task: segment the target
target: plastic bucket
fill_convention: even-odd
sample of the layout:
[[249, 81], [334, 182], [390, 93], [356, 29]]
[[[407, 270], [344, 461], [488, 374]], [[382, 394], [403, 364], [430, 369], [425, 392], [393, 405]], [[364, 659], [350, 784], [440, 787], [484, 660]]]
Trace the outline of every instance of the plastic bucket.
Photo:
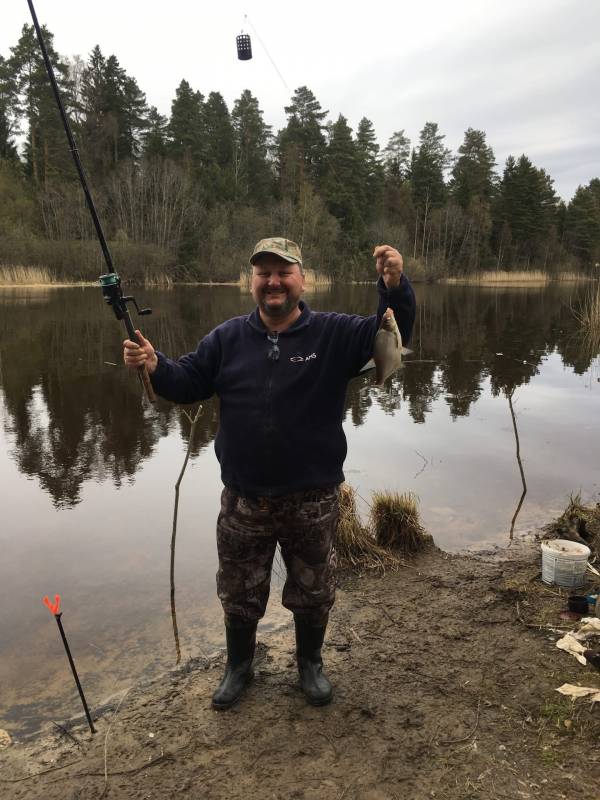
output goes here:
[[591, 553], [590, 549], [585, 545], [568, 540], [556, 539], [541, 543], [542, 555], [542, 581], [547, 584], [556, 584], [563, 587], [581, 587], [585, 582], [585, 575], [588, 559]]

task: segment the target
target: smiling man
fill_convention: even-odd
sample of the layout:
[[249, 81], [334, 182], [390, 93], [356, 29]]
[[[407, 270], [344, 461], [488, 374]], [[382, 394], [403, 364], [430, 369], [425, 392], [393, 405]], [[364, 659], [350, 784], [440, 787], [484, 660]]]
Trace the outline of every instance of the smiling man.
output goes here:
[[226, 672], [211, 701], [218, 711], [232, 707], [251, 678], [257, 625], [266, 611], [274, 553], [278, 542], [287, 573], [281, 603], [294, 614], [297, 663], [302, 690], [311, 705], [325, 705], [332, 700], [332, 686], [323, 672], [321, 651], [335, 588], [335, 559], [334, 540], [339, 510], [339, 484], [344, 481], [343, 464], [346, 454], [346, 441], [342, 426], [346, 386], [372, 355], [375, 336], [386, 308], [393, 309], [404, 343], [409, 341], [415, 315], [415, 295], [403, 271], [402, 255], [390, 245], [377, 246], [374, 251], [378, 300], [377, 313], [370, 317], [312, 311], [303, 300], [304, 277], [300, 247], [288, 239], [276, 237], [258, 241], [250, 260], [252, 267], [252, 295], [258, 307], [250, 314], [225, 321], [202, 339], [196, 351], [173, 361], [158, 351], [138, 331], [142, 344], [124, 341], [124, 361], [132, 369], [146, 363], [156, 393], [173, 402], [192, 403], [216, 394], [220, 400], [220, 425], [214, 444], [224, 486], [217, 526], [218, 571], [216, 588], [224, 610], [227, 648]]
[[300, 315], [299, 301], [304, 290], [304, 278], [300, 250], [292, 241], [283, 239], [267, 239], [258, 243], [250, 260], [253, 267], [251, 287], [253, 296], [258, 305], [262, 321], [270, 326], [271, 330], [281, 331], [293, 324]]

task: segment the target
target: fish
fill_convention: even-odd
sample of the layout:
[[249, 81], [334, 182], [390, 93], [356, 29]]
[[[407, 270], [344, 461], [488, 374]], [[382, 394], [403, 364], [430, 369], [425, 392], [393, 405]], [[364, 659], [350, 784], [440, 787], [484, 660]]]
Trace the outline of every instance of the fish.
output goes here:
[[400, 368], [403, 356], [411, 353], [412, 351], [402, 346], [402, 339], [392, 308], [387, 308], [382, 318], [379, 329], [375, 337], [373, 352], [373, 357], [360, 369], [360, 375], [375, 368], [376, 386], [383, 386], [386, 379]]

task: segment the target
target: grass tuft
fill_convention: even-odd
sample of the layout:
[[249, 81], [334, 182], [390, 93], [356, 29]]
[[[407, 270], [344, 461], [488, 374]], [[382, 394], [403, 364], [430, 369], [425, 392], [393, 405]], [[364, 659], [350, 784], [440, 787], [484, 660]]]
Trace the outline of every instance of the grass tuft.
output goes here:
[[343, 568], [349, 568], [361, 570], [370, 569], [384, 572], [388, 569], [397, 569], [402, 563], [398, 557], [378, 544], [369, 529], [362, 524], [356, 508], [356, 493], [353, 487], [345, 483], [340, 486], [340, 514], [336, 534], [336, 550], [339, 565]]
[[560, 538], [578, 542], [587, 545], [595, 555], [600, 556], [600, 502], [594, 506], [586, 506], [582, 504], [580, 493], [571, 494], [568, 504], [562, 514], [552, 522], [544, 527], [544, 539]]
[[405, 555], [410, 555], [425, 549], [432, 544], [432, 537], [427, 534], [420, 521], [417, 496], [411, 492], [403, 493], [383, 491], [373, 493], [373, 499], [371, 511], [371, 520], [375, 533], [375, 538], [378, 544], [382, 547], [401, 552]]

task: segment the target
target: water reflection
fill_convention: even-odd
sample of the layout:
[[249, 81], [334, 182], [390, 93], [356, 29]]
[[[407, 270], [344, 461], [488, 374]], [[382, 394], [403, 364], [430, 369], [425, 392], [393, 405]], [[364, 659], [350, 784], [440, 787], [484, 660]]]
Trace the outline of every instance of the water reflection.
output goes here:
[[170, 574], [170, 593], [171, 613], [176, 656], [176, 664], [179, 664], [181, 660], [181, 651], [177, 620], [175, 598], [175, 564], [177, 527], [179, 504], [179, 494], [180, 488], [192, 450], [198, 423], [201, 417], [203, 406], [199, 405], [192, 415], [184, 409], [183, 414], [190, 424], [190, 429], [187, 448], [184, 460], [177, 480], [175, 484], [175, 492], [172, 531], [171, 539]]
[[[122, 330], [103, 305], [99, 290], [72, 289], [38, 293], [0, 292], [0, 477], [3, 489], [3, 524], [0, 528], [0, 586], [2, 658], [0, 662], [0, 728], [30, 730], [42, 719], [63, 719], [78, 709], [63, 689], [64, 655], [58, 652], [40, 597], [59, 590], [69, 611], [69, 633], [90, 702], [97, 702], [141, 676], [222, 645], [222, 614], [215, 600], [215, 524], [221, 488], [216, 460], [210, 449], [218, 423], [218, 402], [206, 401], [193, 438], [190, 419], [167, 402], [148, 408], [135, 377], [121, 366]], [[379, 390], [367, 375], [350, 382], [344, 425], [349, 442], [347, 478], [367, 502], [372, 489], [413, 490], [420, 496], [425, 523], [439, 545], [451, 550], [503, 540], [561, 510], [570, 492], [581, 488], [588, 497], [600, 490], [596, 441], [600, 393], [597, 367], [589, 369], [593, 353], [582, 349], [571, 308], [580, 289], [489, 290], [466, 287], [417, 286], [418, 312], [410, 361]], [[249, 311], [253, 300], [233, 287], [180, 287], [171, 291], [143, 293], [155, 314], [144, 320], [144, 333], [171, 356], [194, 349], [199, 338], [224, 319]], [[369, 314], [375, 302], [373, 286], [343, 286], [308, 298], [313, 308]], [[189, 446], [190, 458], [178, 506], [176, 558], [173, 537], [172, 491]], [[265, 626], [287, 618], [274, 589]], [[508, 421], [517, 396], [519, 416]]]
[[513, 405], [513, 391], [507, 395], [515, 437], [516, 447], [516, 456], [522, 483], [523, 490], [511, 521], [509, 536], [510, 540], [513, 540], [515, 525], [524, 500], [527, 493], [527, 488], [523, 465], [520, 452], [520, 443], [515, 412]]
[[[111, 480], [117, 488], [126, 480], [133, 480], [140, 463], [152, 457], [157, 441], [178, 427], [182, 437], [187, 438], [190, 425], [167, 403], [159, 402], [156, 413], [142, 402], [137, 381], [120, 366], [121, 328], [106, 313], [97, 290], [72, 289], [38, 294], [1, 293], [0, 346], [4, 406], [3, 423], [13, 442], [12, 455], [20, 472], [36, 478], [58, 508], [74, 506], [81, 500], [81, 488], [87, 481], [100, 482]], [[379, 391], [374, 389], [368, 376], [354, 380], [348, 390], [347, 413], [354, 427], [363, 425], [374, 403], [387, 414], [395, 414], [405, 402], [412, 421], [423, 424], [436, 401], [443, 396], [452, 419], [468, 416], [488, 377], [493, 396], [510, 396], [535, 376], [543, 359], [555, 350], [576, 374], [586, 373], [594, 356], [574, 333], [572, 297], [559, 287], [534, 290], [484, 290], [467, 287], [417, 287], [419, 309], [412, 345], [415, 357]], [[175, 356], [194, 348], [199, 338], [222, 320], [250, 310], [252, 298], [232, 288], [182, 287], [169, 292], [147, 292], [156, 314], [143, 320], [146, 335], [164, 351]], [[352, 313], [369, 313], [373, 307], [372, 287], [342, 286], [310, 299], [314, 308], [343, 310]], [[205, 408], [192, 454], [197, 454], [213, 440], [218, 423], [218, 404], [209, 401]]]

